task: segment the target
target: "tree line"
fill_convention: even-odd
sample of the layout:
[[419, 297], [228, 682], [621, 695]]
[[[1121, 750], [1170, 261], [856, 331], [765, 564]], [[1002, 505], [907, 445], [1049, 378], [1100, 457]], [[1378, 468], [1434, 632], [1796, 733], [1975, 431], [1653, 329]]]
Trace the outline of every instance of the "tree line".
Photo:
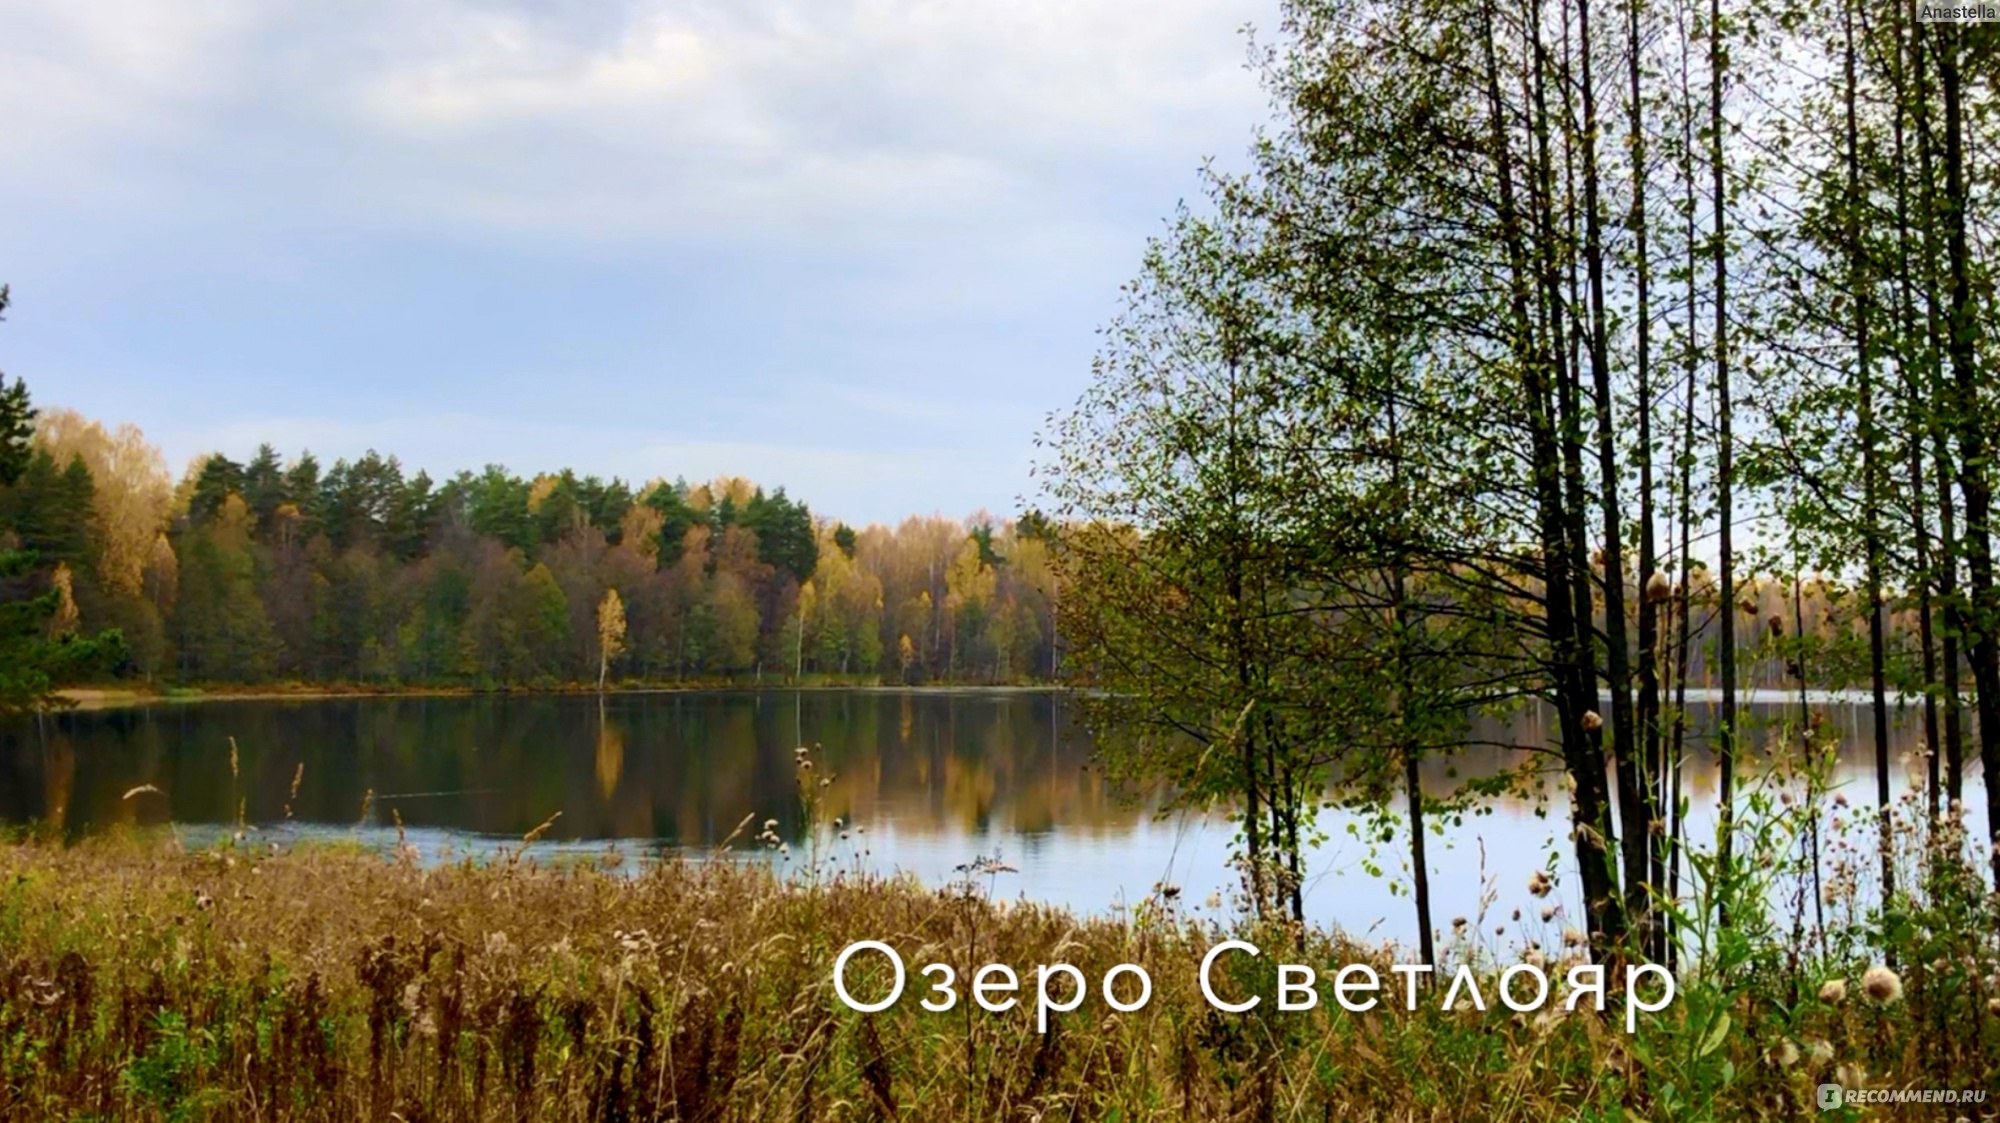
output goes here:
[[1472, 746], [1477, 713], [1545, 704], [1555, 718], [1549, 761], [1569, 792], [1569, 852], [1594, 943], [1665, 955], [1690, 876], [1681, 763], [1691, 744], [1688, 689], [1714, 689], [1721, 813], [1708, 880], [1739, 868], [1744, 770], [1768, 763], [1748, 735], [1742, 692], [1754, 684], [1796, 694], [1782, 743], [1823, 762], [1812, 690], [1845, 687], [1871, 695], [1882, 862], [1869, 876], [1886, 904], [1915, 891], [1891, 863], [1890, 704], [1922, 711], [1921, 805], [1933, 826], [1952, 819], [1982, 763], [1988, 804], [1967, 854], [1992, 855], [2000, 818], [2000, 601], [1993, 570], [1993, 292], [1997, 39], [1990, 26], [1925, 22], [1902, 0], [1429, 0], [1288, 0], [1278, 34], [1253, 50], [1272, 106], [1242, 173], [1209, 170], [1207, 197], [1152, 243], [1101, 348], [1090, 389], [1046, 434], [1045, 478], [1067, 590], [1060, 616], [1076, 682], [1092, 687], [1097, 728], [1126, 772], [1170, 776], [1191, 801], [1226, 799], [1241, 818], [1248, 881], [1259, 907], [1296, 916], [1314, 809], [1332, 786], [1395, 810], [1409, 825], [1424, 954], [1430, 955], [1424, 820], [1453, 810], [1419, 794], [1419, 762]]
[[287, 460], [267, 444], [242, 463], [220, 454], [202, 457], [176, 482], [136, 427], [111, 428], [67, 410], [34, 411], [18, 381], [18, 424], [7, 440], [16, 466], [0, 485], [0, 535], [22, 571], [8, 605], [60, 592], [63, 614], [37, 600], [31, 634], [111, 637], [117, 642], [45, 679], [39, 697], [60, 683], [119, 677], [159, 683], [244, 684], [278, 682], [506, 688], [595, 682], [792, 681], [818, 676], [869, 682], [1016, 682], [1047, 676], [1054, 662], [1053, 584], [1045, 540], [1032, 520], [912, 518], [895, 527], [854, 527], [815, 516], [804, 503], [736, 477], [695, 484], [657, 480], [640, 486], [565, 471], [525, 477], [495, 465], [438, 482], [376, 452], [324, 466], [308, 452]]

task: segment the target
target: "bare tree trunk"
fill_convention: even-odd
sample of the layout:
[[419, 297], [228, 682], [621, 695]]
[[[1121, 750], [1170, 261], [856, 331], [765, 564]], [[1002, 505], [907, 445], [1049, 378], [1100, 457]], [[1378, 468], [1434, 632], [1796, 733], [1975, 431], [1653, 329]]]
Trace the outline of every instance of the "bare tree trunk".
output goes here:
[[1720, 0], [1709, 0], [1708, 53], [1710, 81], [1708, 142], [1712, 181], [1712, 279], [1714, 310], [1714, 375], [1718, 436], [1718, 540], [1721, 592], [1718, 672], [1721, 680], [1721, 701], [1716, 743], [1719, 766], [1717, 849], [1719, 863], [1726, 868], [1733, 856], [1735, 758], [1737, 719], [1734, 552], [1733, 545], [1733, 428], [1729, 374], [1727, 213], [1723, 134], [1724, 54], [1722, 46]]
[[[1407, 706], [1411, 680], [1407, 570], [1400, 555], [1389, 573], [1398, 667], [1397, 721], [1409, 823], [1414, 905], [1417, 916], [1421, 961], [1429, 966], [1436, 964], [1426, 848], [1424, 808], [1417, 748], [1408, 727]], [[1408, 503], [1403, 491], [1402, 452], [1395, 396], [1392, 392], [1386, 405], [1391, 454], [1392, 489], [1398, 501]]]
[[[1239, 745], [1245, 796], [1244, 823], [1252, 893], [1256, 915], [1264, 916], [1267, 906], [1263, 845], [1260, 829], [1260, 792], [1257, 740], [1252, 731], [1260, 726], [1245, 709], [1234, 725]], [[1237, 681], [1246, 706], [1253, 704], [1252, 662], [1243, 609], [1245, 590], [1243, 571], [1242, 531], [1234, 497], [1232, 493], [1225, 581], [1227, 593], [1232, 655]], [[1240, 452], [1236, 430], [1237, 386], [1235, 359], [1229, 359], [1229, 410], [1228, 452], [1231, 487], [1241, 478], [1238, 467]]]
[[1861, 195], [1858, 140], [1856, 52], [1853, 23], [1853, 3], [1843, 4], [1845, 144], [1847, 195], [1844, 205], [1858, 390], [1858, 422], [1863, 480], [1864, 583], [1867, 600], [1874, 745], [1875, 749], [1882, 886], [1885, 899], [1894, 893], [1894, 866], [1883, 604], [1881, 584], [1882, 548], [1879, 520], [1879, 478], [1873, 368], [1869, 334], [1870, 286], [1860, 227]]
[[1577, 0], [1582, 112], [1582, 168], [1584, 203], [1584, 255], [1589, 297], [1588, 344], [1593, 389], [1601, 516], [1603, 524], [1603, 587], [1607, 685], [1611, 696], [1612, 760], [1615, 768], [1624, 872], [1625, 907], [1629, 923], [1637, 927], [1643, 944], [1650, 941], [1648, 930], [1650, 864], [1646, 786], [1637, 750], [1627, 626], [1618, 462], [1613, 419], [1615, 403], [1611, 388], [1597, 148], [1598, 123], [1594, 82], [1590, 0]]
[[[1566, 129], [1563, 227], [1557, 228], [1557, 185], [1548, 94], [1550, 79], [1538, 3], [1527, 4], [1534, 57], [1531, 70], [1537, 190], [1533, 194], [1538, 235], [1536, 244], [1543, 294], [1542, 311], [1554, 379], [1555, 435], [1559, 457], [1557, 539], [1564, 562], [1559, 590], [1570, 597], [1566, 653], [1570, 666], [1565, 709], [1569, 727], [1562, 731], [1573, 784], [1574, 834], [1591, 934], [1599, 948], [1623, 938], [1626, 924], [1615, 866], [1617, 833], [1612, 822], [1598, 695], [1586, 494], [1582, 464], [1584, 443], [1577, 338], [1567, 328], [1578, 301], [1565, 293], [1565, 275], [1573, 291], [1576, 275], [1558, 255], [1559, 247], [1573, 244], [1576, 214]], [[1567, 89], [1566, 74], [1555, 77]]]
[[1944, 331], [1936, 264], [1942, 255], [1938, 243], [1938, 207], [1935, 196], [1934, 153], [1927, 68], [1926, 32], [1920, 24], [1912, 35], [1915, 96], [1914, 103], [1919, 169], [1926, 349], [1925, 366], [1929, 403], [1923, 417], [1928, 431], [1938, 513], [1939, 540], [1934, 577], [1945, 623], [1941, 645], [1943, 669], [1943, 736], [1945, 799], [1953, 804], [1962, 800], [1964, 741], [1960, 668], [1960, 637], [1965, 634], [1963, 608], [1959, 597], [1957, 573], [1959, 556], [1954, 481], [1956, 474], [1949, 451], [1948, 396], [1941, 359]]
[[1921, 669], [1924, 684], [1923, 719], [1926, 753], [1926, 802], [1929, 821], [1936, 826], [1941, 808], [1939, 684], [1933, 601], [1933, 551], [1925, 508], [1925, 482], [1922, 433], [1925, 427], [1925, 383], [1920, 374], [1923, 364], [1917, 358], [1919, 336], [1913, 298], [1906, 127], [1909, 86], [1905, 12], [1900, 2], [1893, 6], [1892, 80], [1894, 103], [1892, 118], [1894, 197], [1897, 239], [1898, 334], [1897, 360], [1907, 415], [1905, 449], [1914, 562]]
[[[1692, 471], [1700, 365], [1698, 288], [1700, 272], [1696, 220], [1696, 189], [1694, 163], [1694, 109], [1686, 27], [1679, 25], [1681, 117], [1681, 174], [1685, 254], [1685, 287], [1686, 335], [1682, 426], [1678, 462], [1677, 516], [1679, 531], [1678, 553], [1683, 577], [1675, 586], [1674, 607], [1677, 631], [1673, 669], [1674, 717], [1662, 798], [1669, 813], [1667, 891], [1670, 900], [1679, 901], [1684, 822], [1681, 807], [1682, 766], [1687, 728], [1687, 685], [1692, 639], [1692, 529], [1694, 520]], [[1670, 963], [1677, 950], [1672, 930], [1663, 928], [1662, 937]], [[1676, 8], [1677, 25], [1683, 9]]]
[[1950, 286], [1948, 350], [1957, 391], [1953, 418], [1959, 446], [1958, 482], [1965, 509], [1964, 547], [1970, 588], [1971, 660], [1980, 730], [1980, 752], [1988, 798], [1988, 840], [1996, 885], [2000, 885], [2000, 796], [2000, 645], [1995, 645], [1996, 611], [1990, 528], [1991, 493], [1976, 354], [1978, 324], [1974, 313], [1967, 234], [1969, 197], [1958, 50], [1962, 29], [1956, 24], [1940, 24], [1938, 29], [1946, 42], [1939, 68], [1944, 103], [1946, 200], [1944, 213]]
[[[1656, 825], [1663, 818], [1658, 781], [1662, 774], [1659, 677], [1657, 666], [1660, 598], [1652, 594], [1659, 564], [1655, 539], [1655, 506], [1653, 464], [1651, 360], [1650, 260], [1648, 252], [1647, 153], [1642, 86], [1640, 0], [1627, 0], [1627, 26], [1629, 125], [1633, 183], [1629, 228], [1634, 239], [1636, 356], [1635, 363], [1639, 459], [1640, 520], [1637, 573], [1639, 590], [1637, 723], [1642, 742], [1640, 753], [1646, 803], [1649, 860], [1646, 878], [1656, 892], [1666, 885], [1663, 839], [1655, 838]], [[1666, 954], [1661, 925], [1653, 924], [1651, 958], [1663, 960]], [[1627, 824], [1629, 834], [1637, 825]]]
[[[1604, 806], [1594, 800], [1603, 783], [1603, 761], [1584, 736], [1582, 715], [1590, 708], [1589, 681], [1578, 681], [1575, 647], [1578, 633], [1589, 622], [1576, 620], [1572, 592], [1579, 577], [1572, 570], [1569, 538], [1565, 525], [1562, 458], [1556, 431], [1549, 375], [1560, 355], [1560, 341], [1552, 345], [1540, 332], [1533, 304], [1539, 281], [1527, 244], [1529, 219], [1516, 195], [1513, 153], [1507, 139], [1491, 0], [1482, 6], [1491, 152], [1498, 181], [1500, 220], [1509, 260], [1510, 312], [1514, 334], [1511, 346], [1518, 360], [1531, 443], [1531, 471], [1537, 509], [1538, 559], [1550, 645], [1559, 733], [1567, 771], [1578, 787], [1571, 811], [1588, 923], [1594, 933], [1623, 930], [1623, 922], [1600, 844], [1594, 844], [1588, 834]], [[1546, 211], [1531, 189], [1528, 203], [1538, 216]], [[1595, 758], [1596, 789], [1588, 786]]]

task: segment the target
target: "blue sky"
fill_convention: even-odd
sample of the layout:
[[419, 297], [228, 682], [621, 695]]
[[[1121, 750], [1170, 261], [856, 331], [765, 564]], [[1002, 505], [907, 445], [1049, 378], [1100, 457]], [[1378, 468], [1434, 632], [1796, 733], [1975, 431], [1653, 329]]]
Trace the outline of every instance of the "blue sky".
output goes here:
[[1149, 236], [1197, 185], [1202, 157], [1237, 163], [1263, 110], [1240, 28], [1273, 26], [1273, 0], [646, 0], [522, 3], [505, 0], [87, 0], [0, 0], [0, 275], [16, 298], [0, 336], [0, 369], [27, 380], [38, 402], [141, 426], [178, 471], [200, 452], [246, 456], [263, 439], [330, 460], [376, 447], [437, 475], [499, 461], [522, 473], [563, 466], [629, 478], [746, 474], [851, 522], [1017, 508], [1043, 416], [1072, 402], [1086, 381], [1096, 337]]

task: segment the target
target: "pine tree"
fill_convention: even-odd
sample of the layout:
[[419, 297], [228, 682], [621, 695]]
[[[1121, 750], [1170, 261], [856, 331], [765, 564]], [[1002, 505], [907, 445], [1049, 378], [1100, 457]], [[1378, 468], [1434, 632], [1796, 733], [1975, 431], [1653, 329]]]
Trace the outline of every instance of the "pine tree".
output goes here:
[[[54, 688], [77, 678], [110, 670], [123, 658], [123, 638], [116, 630], [81, 636], [77, 630], [77, 610], [72, 594], [72, 564], [88, 551], [80, 538], [90, 499], [88, 471], [56, 473], [47, 451], [29, 449], [36, 413], [24, 382], [16, 379], [11, 385], [0, 375], [0, 488], [5, 494], [0, 505], [0, 716], [62, 704]], [[18, 490], [32, 472], [39, 494], [26, 503]], [[23, 507], [33, 508], [32, 527], [22, 527]], [[9, 289], [0, 285], [0, 314], [7, 308]], [[32, 536], [36, 547], [22, 548], [21, 543]], [[65, 556], [49, 559], [42, 550]]]

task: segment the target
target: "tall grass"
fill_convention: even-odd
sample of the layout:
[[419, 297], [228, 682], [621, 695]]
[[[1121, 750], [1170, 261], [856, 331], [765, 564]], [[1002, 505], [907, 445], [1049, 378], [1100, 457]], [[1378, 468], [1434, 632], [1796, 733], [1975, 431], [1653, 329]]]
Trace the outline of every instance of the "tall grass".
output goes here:
[[[1411, 1013], [1395, 1001], [1362, 1015], [1332, 1005], [1329, 967], [1359, 961], [1385, 968], [1395, 951], [1315, 931], [1196, 923], [1162, 897], [1117, 920], [989, 899], [972, 884], [939, 890], [851, 873], [801, 880], [752, 863], [667, 861], [634, 874], [587, 862], [553, 867], [521, 858], [435, 867], [349, 848], [183, 850], [171, 837], [127, 835], [67, 847], [30, 839], [0, 847], [0, 1118], [181, 1120], [1348, 1119], [1792, 1118], [1812, 1111], [1815, 1084], [1838, 1077], [1888, 1086], [1991, 1087], [2000, 1071], [1990, 903], [1973, 888], [1950, 897], [1951, 916], [1903, 916], [1893, 1001], [1864, 996], [1859, 946], [1809, 956], [1750, 927], [1684, 969], [1683, 998], [1626, 1037], [1622, 1012], [1518, 1015], [1503, 1008], [1440, 1010], [1434, 991]], [[1311, 1012], [1217, 1013], [1196, 989], [1200, 955], [1232, 934], [1260, 944], [1264, 958], [1230, 957], [1225, 988], [1272, 995], [1277, 959], [1320, 967], [1323, 1001]], [[903, 1000], [881, 1014], [858, 1014], [836, 1001], [829, 972], [839, 949], [859, 938], [892, 943], [913, 972]], [[1032, 1009], [1035, 964], [1076, 964], [1092, 982], [1090, 998], [1038, 1035]], [[966, 982], [983, 962], [1009, 963], [1022, 975], [1024, 1007], [991, 1015], [967, 1001]], [[1123, 961], [1146, 967], [1155, 995], [1141, 1011], [1114, 1013], [1096, 992], [1097, 979]], [[955, 967], [961, 998], [948, 1013], [923, 1012], [920, 965], [935, 960]], [[1464, 923], [1448, 954], [1488, 972], [1500, 966], [1476, 934], [1484, 918]], [[1525, 953], [1557, 967], [1584, 954], [1553, 939]], [[1844, 996], [1822, 991], [1844, 956], [1858, 956]]]

